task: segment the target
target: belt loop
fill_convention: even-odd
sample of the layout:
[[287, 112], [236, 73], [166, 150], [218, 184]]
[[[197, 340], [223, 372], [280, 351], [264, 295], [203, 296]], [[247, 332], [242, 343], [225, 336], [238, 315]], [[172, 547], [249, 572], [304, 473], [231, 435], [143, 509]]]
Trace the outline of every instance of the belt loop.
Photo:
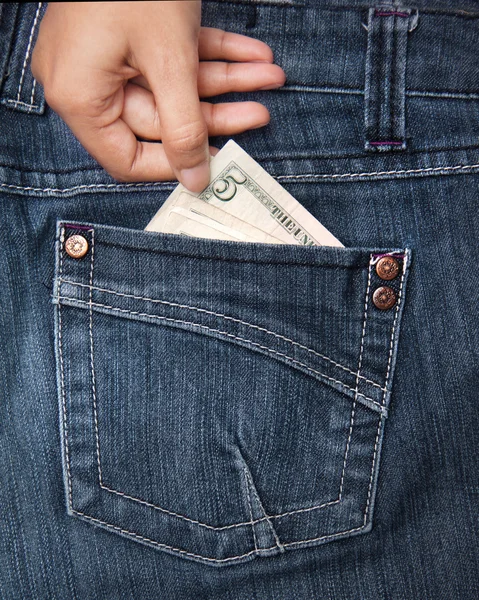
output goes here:
[[383, 5], [369, 9], [365, 83], [365, 149], [372, 151], [402, 150], [406, 148], [405, 116], [406, 66], [408, 33], [417, 27], [418, 14], [416, 9], [405, 8], [394, 5]]
[[19, 6], [18, 3], [2, 3], [0, 6], [0, 91], [6, 75], [7, 67], [10, 56], [12, 42], [14, 35], [16, 18]]
[[47, 2], [27, 2], [14, 4], [18, 13], [14, 26], [12, 21], [9, 25], [13, 34], [13, 42], [8, 60], [0, 102], [4, 105], [15, 110], [28, 113], [43, 114], [45, 107], [43, 89], [35, 80], [30, 70], [31, 57], [38, 33], [39, 25], [46, 9]]

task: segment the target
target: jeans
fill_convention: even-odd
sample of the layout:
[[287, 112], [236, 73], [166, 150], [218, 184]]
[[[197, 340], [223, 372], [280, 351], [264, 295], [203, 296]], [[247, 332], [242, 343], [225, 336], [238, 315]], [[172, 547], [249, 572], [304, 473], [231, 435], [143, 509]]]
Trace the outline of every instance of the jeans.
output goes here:
[[[49, 108], [29, 69], [31, 51], [46, 4], [2, 4], [0, 16], [0, 200], [1, 204], [0, 597], [6, 600], [34, 599], [311, 600], [471, 600], [479, 597], [478, 462], [475, 449], [479, 443], [478, 217], [479, 181], [479, 8], [476, 1], [420, 1], [402, 5], [354, 0], [205, 0], [202, 23], [253, 36], [270, 44], [288, 79], [281, 90], [229, 95], [224, 99], [262, 101], [272, 113], [270, 126], [235, 136], [235, 140], [344, 244], [344, 248], [277, 245], [210, 240], [143, 231], [176, 182], [118, 183], [80, 145], [63, 121]], [[85, 256], [74, 259], [64, 245], [71, 235], [80, 235], [88, 242]], [[379, 268], [385, 258], [397, 266], [391, 278]], [[393, 302], [386, 307], [376, 300], [385, 287]], [[227, 139], [217, 138], [210, 141], [221, 148]]]

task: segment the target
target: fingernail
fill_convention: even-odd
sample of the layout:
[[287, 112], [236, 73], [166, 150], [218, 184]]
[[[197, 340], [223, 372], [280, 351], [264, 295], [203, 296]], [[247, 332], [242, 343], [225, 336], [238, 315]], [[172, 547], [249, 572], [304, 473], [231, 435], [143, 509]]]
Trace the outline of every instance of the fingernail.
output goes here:
[[184, 169], [180, 171], [180, 176], [179, 178], [182, 184], [191, 192], [198, 193], [204, 190], [209, 183], [210, 175], [209, 162], [204, 162], [195, 167], [188, 169]]
[[281, 87], [285, 84], [281, 83], [274, 83], [276, 84], [271, 84], [267, 86], [259, 88], [258, 89], [259, 91], [276, 89]]

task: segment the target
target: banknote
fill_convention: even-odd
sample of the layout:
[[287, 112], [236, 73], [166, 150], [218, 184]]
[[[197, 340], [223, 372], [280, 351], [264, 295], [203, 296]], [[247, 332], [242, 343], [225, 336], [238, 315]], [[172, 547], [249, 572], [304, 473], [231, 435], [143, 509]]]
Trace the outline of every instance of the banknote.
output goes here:
[[186, 235], [194, 235], [204, 237], [242, 241], [269, 243], [282, 243], [281, 241], [249, 223], [243, 221], [226, 212], [203, 201], [187, 193], [180, 193], [166, 211], [161, 215], [164, 215], [162, 222], [162, 231], [166, 233], [174, 233]]
[[[309, 212], [233, 140], [229, 140], [216, 156], [210, 160], [211, 176], [210, 183], [200, 194], [193, 194], [179, 184], [145, 228], [150, 231], [163, 231], [169, 214], [177, 202], [180, 195], [184, 194], [208, 204], [250, 225], [277, 239], [279, 243], [309, 246], [342, 246], [341, 242]], [[197, 236], [201, 237], [201, 230], [199, 226]]]

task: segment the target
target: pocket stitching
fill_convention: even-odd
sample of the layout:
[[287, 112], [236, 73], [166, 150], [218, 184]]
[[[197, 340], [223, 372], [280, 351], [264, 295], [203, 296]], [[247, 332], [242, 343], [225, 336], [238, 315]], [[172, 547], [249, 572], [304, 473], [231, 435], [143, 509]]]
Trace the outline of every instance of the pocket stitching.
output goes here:
[[360, 348], [360, 352], [356, 377], [356, 391], [351, 412], [349, 432], [346, 448], [344, 459], [340, 485], [339, 500], [341, 500], [342, 496], [343, 486], [350, 443], [353, 430], [355, 411], [358, 393], [360, 373], [362, 362], [364, 346], [364, 341], [366, 329], [367, 316], [369, 305], [369, 294], [371, 282], [371, 269], [373, 261], [373, 255], [370, 255], [370, 259], [368, 267], [368, 279], [365, 300], [364, 314], [362, 332]]
[[[90, 289], [90, 298], [92, 289], [121, 297], [131, 298], [181, 308], [185, 308], [194, 311], [207, 314], [218, 317], [247, 326], [253, 329], [267, 333], [277, 338], [292, 344], [313, 354], [354, 375], [358, 376], [357, 372], [312, 349], [287, 337], [262, 327], [234, 317], [202, 308], [163, 300], [123, 293], [108, 289], [72, 281], [67, 279], [59, 278], [59, 283], [66, 283], [71, 285]], [[385, 392], [385, 387], [361, 375], [358, 377]], [[136, 313], [132, 310], [130, 314], [135, 314], [149, 316], [155, 316], [148, 313]], [[100, 306], [107, 308], [116, 308], [106, 305], [93, 303], [93, 305]], [[61, 299], [69, 299], [77, 301], [76, 299], [62, 296]], [[194, 322], [186, 322], [195, 325], [198, 325]]]
[[[84, 304], [88, 306], [94, 306], [111, 310], [139, 316], [145, 316], [150, 318], [193, 326], [226, 336], [248, 344], [253, 347], [257, 347], [268, 352], [282, 357], [288, 359], [291, 363], [299, 365], [308, 371], [316, 374], [322, 378], [337, 384], [350, 391], [356, 393], [356, 389], [348, 385], [341, 381], [328, 376], [316, 370], [302, 362], [288, 355], [248, 339], [233, 335], [233, 334], [190, 321], [188, 321], [146, 313], [142, 313], [99, 303], [95, 303], [77, 299], [73, 299], [63, 296], [57, 296], [57, 300], [68, 300], [72, 301], [76, 304]], [[358, 396], [369, 402], [362, 402], [368, 407], [382, 414], [387, 414], [387, 409], [384, 405], [370, 397], [358, 391]], [[378, 408], [369, 407], [369, 403], [373, 404]], [[388, 391], [381, 387], [384, 393]]]

